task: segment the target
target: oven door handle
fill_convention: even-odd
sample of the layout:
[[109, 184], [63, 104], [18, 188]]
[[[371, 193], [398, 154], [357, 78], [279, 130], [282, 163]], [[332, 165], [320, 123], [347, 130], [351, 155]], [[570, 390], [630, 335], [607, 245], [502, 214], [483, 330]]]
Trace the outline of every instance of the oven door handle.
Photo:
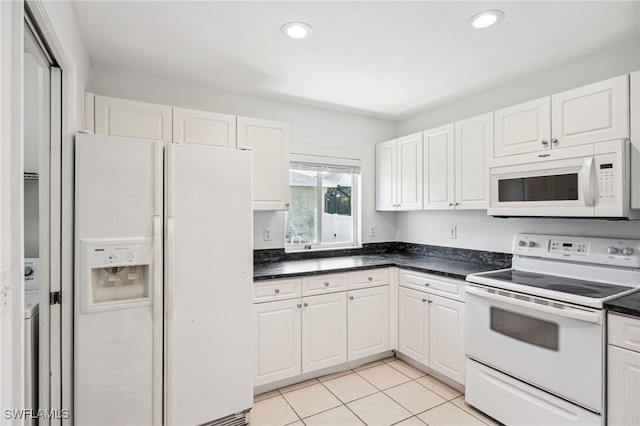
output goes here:
[[[602, 315], [601, 311], [594, 311], [572, 307], [561, 302], [552, 302], [563, 308], [550, 306], [506, 296], [498, 295], [488, 292], [470, 285], [466, 285], [466, 292], [473, 295], [484, 298], [494, 300], [513, 305], [524, 307], [532, 310], [551, 314], [597, 324], [602, 324]], [[503, 290], [499, 290], [512, 294], [511, 292]]]

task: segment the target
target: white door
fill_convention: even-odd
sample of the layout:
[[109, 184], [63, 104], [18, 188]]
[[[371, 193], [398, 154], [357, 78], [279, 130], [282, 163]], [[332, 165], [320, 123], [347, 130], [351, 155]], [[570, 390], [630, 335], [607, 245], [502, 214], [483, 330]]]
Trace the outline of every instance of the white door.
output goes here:
[[620, 425], [631, 426], [640, 424], [640, 390], [640, 352], [636, 352], [610, 345], [608, 345], [608, 383], [607, 390], [608, 412], [607, 419], [609, 425]]
[[396, 139], [397, 169], [397, 210], [422, 210], [423, 185], [422, 170], [422, 133], [421, 132]]
[[301, 374], [301, 300], [297, 298], [288, 300], [255, 304], [253, 306], [254, 370], [254, 387], [267, 383]]
[[398, 351], [425, 365], [429, 365], [429, 295], [425, 293], [403, 287], [399, 287], [398, 292], [399, 310], [399, 322]]
[[389, 141], [376, 144], [376, 210], [382, 211], [389, 210], [396, 210], [396, 193], [397, 189], [396, 182], [396, 169], [397, 165], [396, 154], [396, 140]]
[[465, 359], [464, 336], [464, 303], [436, 296], [431, 295], [429, 320], [430, 334], [430, 367], [461, 384], [465, 384]]
[[629, 78], [627, 74], [619, 77], [606, 80], [557, 94], [551, 97], [552, 123], [552, 136], [553, 148], [557, 148], [618, 139], [629, 139]]
[[495, 127], [495, 139], [493, 157], [500, 157], [551, 149], [551, 101], [549, 97], [539, 99], [494, 111]]
[[207, 146], [168, 144], [166, 148], [166, 199], [165, 302], [166, 306], [165, 351], [166, 424], [203, 424], [240, 412], [251, 407], [253, 400], [253, 379], [251, 346], [252, 342], [252, 282], [253, 260], [252, 249], [251, 152]]
[[389, 350], [390, 333], [389, 326], [389, 286], [380, 286], [371, 288], [349, 291], [347, 304], [348, 308], [348, 360], [350, 361], [370, 355], [374, 355]]
[[461, 121], [455, 123], [455, 200], [454, 205], [456, 209], [486, 209], [488, 205], [489, 191], [489, 174], [486, 165], [490, 154], [494, 136], [493, 127], [493, 113], [489, 113]]
[[254, 199], [253, 210], [288, 210], [289, 204], [289, 147], [290, 129], [288, 123], [271, 121], [242, 117], [237, 117], [237, 148], [250, 148], [253, 153], [253, 195]]
[[340, 292], [325, 295], [302, 297], [302, 374], [342, 363], [347, 361], [347, 325], [346, 292]]
[[454, 168], [454, 125], [450, 124], [423, 132], [423, 157], [424, 195], [423, 197], [425, 210], [433, 210], [450, 209], [453, 207], [454, 195], [454, 181], [455, 177]]
[[173, 107], [173, 142], [191, 144], [206, 145], [236, 149], [236, 117], [232, 115]]
[[96, 134], [100, 134], [159, 140], [166, 142], [172, 142], [172, 108], [168, 106], [95, 95], [94, 100], [94, 130]]

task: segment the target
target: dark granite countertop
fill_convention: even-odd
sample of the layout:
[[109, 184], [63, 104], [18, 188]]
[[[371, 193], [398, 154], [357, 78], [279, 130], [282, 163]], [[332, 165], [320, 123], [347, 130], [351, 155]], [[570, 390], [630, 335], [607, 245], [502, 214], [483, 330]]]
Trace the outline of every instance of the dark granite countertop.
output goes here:
[[640, 317], [640, 290], [634, 292], [624, 296], [608, 301], [604, 303], [604, 307], [607, 311], [611, 312], [624, 314], [637, 317]]
[[487, 262], [482, 263], [436, 257], [425, 254], [397, 253], [384, 253], [380, 254], [328, 257], [312, 259], [266, 261], [254, 263], [254, 281], [271, 279], [326, 274], [393, 266], [460, 279], [464, 279], [467, 274], [505, 268], [505, 264]]

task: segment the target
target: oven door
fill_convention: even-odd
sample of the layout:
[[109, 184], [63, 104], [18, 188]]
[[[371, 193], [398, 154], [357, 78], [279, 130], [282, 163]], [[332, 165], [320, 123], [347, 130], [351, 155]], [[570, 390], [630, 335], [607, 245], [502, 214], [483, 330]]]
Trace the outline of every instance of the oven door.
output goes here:
[[544, 216], [589, 217], [594, 216], [597, 191], [597, 177], [593, 154], [563, 159], [539, 161], [514, 165], [499, 166], [490, 168], [490, 204], [487, 214], [495, 216]]
[[603, 411], [603, 314], [601, 310], [581, 307], [475, 284], [467, 283], [466, 290], [465, 336], [467, 357], [598, 413]]

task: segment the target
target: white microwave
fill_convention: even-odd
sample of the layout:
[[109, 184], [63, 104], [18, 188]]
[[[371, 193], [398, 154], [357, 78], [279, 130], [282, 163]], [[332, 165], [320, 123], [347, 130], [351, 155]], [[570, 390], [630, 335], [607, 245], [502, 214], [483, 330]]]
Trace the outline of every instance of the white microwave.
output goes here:
[[489, 166], [489, 183], [490, 201], [488, 211], [489, 215], [501, 217], [517, 216], [536, 217], [568, 217], [624, 219], [640, 219], [640, 210], [630, 210], [630, 156], [630, 143], [626, 140], [611, 141], [551, 150], [540, 153], [531, 153], [497, 159]]

